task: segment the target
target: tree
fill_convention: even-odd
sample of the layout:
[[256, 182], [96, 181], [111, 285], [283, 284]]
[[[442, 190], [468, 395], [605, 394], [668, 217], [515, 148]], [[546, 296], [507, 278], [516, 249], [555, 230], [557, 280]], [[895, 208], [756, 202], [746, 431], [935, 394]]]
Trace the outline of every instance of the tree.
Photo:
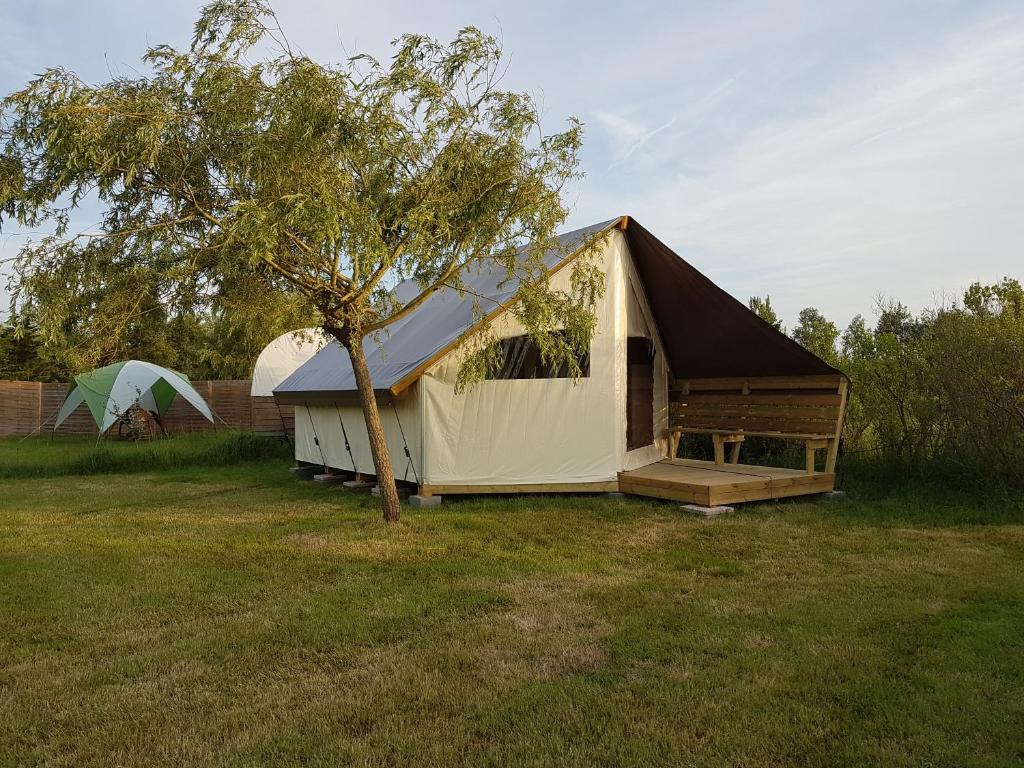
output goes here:
[[816, 355], [827, 362], [834, 363], [836, 358], [836, 343], [839, 337], [839, 332], [835, 324], [825, 318], [823, 314], [815, 308], [809, 307], [802, 310], [798, 316], [798, 322], [791, 335], [797, 342]]
[[766, 295], [763, 299], [757, 296], [751, 296], [748, 302], [748, 307], [753, 311], [761, 318], [785, 334], [785, 330], [771, 303], [770, 296]]
[[[589, 345], [595, 322], [592, 305], [604, 286], [591, 258], [574, 260], [571, 292], [552, 291], [542, 261], [566, 215], [560, 189], [576, 175], [583, 127], [574, 119], [562, 133], [542, 134], [538, 107], [530, 96], [500, 90], [501, 52], [495, 40], [468, 26], [447, 45], [417, 34], [398, 38], [388, 67], [363, 54], [338, 65], [323, 65], [294, 50], [264, 0], [215, 0], [202, 10], [188, 51], [157, 45], [144, 56], [151, 73], [90, 86], [65, 69], [50, 69], [1, 102], [0, 214], [27, 226], [52, 225], [55, 233], [26, 245], [17, 258], [16, 300], [33, 307], [44, 339], [69, 319], [60, 300], [35, 302], [47, 274], [61, 274], [61, 285], [47, 288], [69, 297], [116, 277], [123, 282], [116, 318], [137, 316], [136, 297], [151, 297], [168, 311], [211, 305], [237, 275], [258, 276], [266, 292], [298, 294], [330, 335], [348, 350], [359, 389], [386, 520], [399, 518], [399, 500], [364, 351], [364, 341], [417, 309], [435, 290], [464, 290], [463, 272], [487, 261], [519, 282], [518, 301], [512, 308], [547, 358], [578, 372], [577, 355]], [[106, 207], [99, 233], [86, 236], [69, 233], [69, 212], [90, 195]], [[497, 363], [486, 331], [480, 335], [464, 369], [467, 383]], [[409, 278], [419, 284], [419, 294], [402, 304], [389, 288]]]
[[1024, 488], [1024, 290], [1017, 280], [1005, 278], [995, 285], [972, 284], [964, 294], [963, 308], [952, 306], [936, 313], [925, 335], [928, 367], [927, 385], [945, 424], [945, 454], [973, 478], [1002, 478], [1018, 488]]
[[860, 360], [870, 357], [874, 351], [874, 336], [867, 326], [863, 315], [857, 314], [850, 322], [841, 337], [841, 348], [844, 359], [849, 360]]
[[892, 299], [879, 297], [875, 300], [878, 319], [875, 330], [875, 336], [892, 335], [899, 343], [903, 343], [922, 338], [927, 324], [924, 319], [917, 319], [906, 305]]
[[964, 306], [967, 311], [978, 317], [1001, 315], [1016, 319], [1024, 318], [1024, 288], [1018, 280], [1005, 276], [999, 283], [992, 285], [983, 285], [977, 282], [973, 283], [964, 294]]
[[40, 381], [65, 381], [70, 378], [68, 370], [55, 363], [44, 351], [36, 335], [29, 329], [19, 329], [9, 322], [4, 322], [0, 327], [0, 379], [16, 379]]
[[158, 272], [138, 263], [130, 269], [119, 263], [69, 258], [49, 269], [26, 274], [20, 286], [23, 298], [30, 293], [31, 299], [17, 307], [11, 324], [14, 335], [33, 341], [40, 357], [47, 361], [49, 369], [62, 371], [66, 381], [69, 375], [130, 358], [142, 359], [187, 372], [197, 378], [246, 378], [251, 374], [252, 366], [261, 349], [277, 335], [315, 322], [315, 316], [300, 295], [283, 292], [267, 293], [264, 282], [247, 267], [234, 275], [222, 275], [215, 293], [208, 302], [191, 300], [184, 296], [168, 300], [160, 290], [165, 283]]

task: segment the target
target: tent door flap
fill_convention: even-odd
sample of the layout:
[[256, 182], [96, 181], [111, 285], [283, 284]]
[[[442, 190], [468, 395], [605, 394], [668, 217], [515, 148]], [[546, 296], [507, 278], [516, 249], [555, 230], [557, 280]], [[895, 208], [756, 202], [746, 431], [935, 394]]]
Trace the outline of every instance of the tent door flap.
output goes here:
[[626, 431], [627, 451], [651, 445], [654, 440], [653, 434], [654, 392], [654, 348], [650, 339], [641, 337], [629, 337], [627, 341], [627, 383], [626, 406]]

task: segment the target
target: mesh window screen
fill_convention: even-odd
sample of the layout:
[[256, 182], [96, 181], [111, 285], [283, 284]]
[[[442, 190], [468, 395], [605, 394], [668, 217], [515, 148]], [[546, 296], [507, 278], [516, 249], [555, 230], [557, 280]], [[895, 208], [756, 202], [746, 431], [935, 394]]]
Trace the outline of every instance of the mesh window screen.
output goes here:
[[[568, 362], [557, 366], [551, 366], [542, 361], [539, 349], [529, 336], [521, 335], [500, 340], [499, 344], [503, 355], [504, 363], [498, 371], [487, 376], [488, 379], [497, 380], [564, 378], [571, 378]], [[590, 356], [588, 351], [577, 359], [582, 377], [589, 377]]]

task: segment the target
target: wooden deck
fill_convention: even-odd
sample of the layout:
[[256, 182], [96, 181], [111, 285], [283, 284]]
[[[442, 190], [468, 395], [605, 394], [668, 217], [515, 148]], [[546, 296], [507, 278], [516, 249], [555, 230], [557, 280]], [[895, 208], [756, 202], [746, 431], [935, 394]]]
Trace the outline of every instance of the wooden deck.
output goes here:
[[713, 462], [683, 459], [665, 459], [650, 465], [618, 474], [619, 490], [625, 493], [711, 506], [826, 492], [834, 490], [835, 474], [822, 472], [810, 474], [802, 470], [735, 464], [717, 465]]

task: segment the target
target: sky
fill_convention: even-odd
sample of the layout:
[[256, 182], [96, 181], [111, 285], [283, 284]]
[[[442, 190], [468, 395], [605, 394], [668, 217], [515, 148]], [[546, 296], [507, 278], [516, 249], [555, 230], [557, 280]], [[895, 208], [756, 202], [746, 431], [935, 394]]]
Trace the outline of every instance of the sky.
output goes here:
[[[569, 229], [628, 213], [738, 299], [768, 294], [788, 327], [802, 307], [815, 306], [843, 327], [856, 312], [871, 316], [876, 296], [895, 297], [917, 311], [956, 298], [972, 281], [995, 282], [1005, 275], [1024, 278], [1024, 217], [1020, 210], [1024, 187], [1024, 2], [991, 0], [792, 0], [606, 3], [520, 0], [509, 2], [349, 2], [345, 0], [279, 0], [275, 7], [291, 42], [318, 60], [330, 63], [364, 51], [385, 59], [395, 36], [414, 31], [449, 40], [463, 26], [474, 25], [500, 38], [509, 64], [503, 87], [530, 92], [541, 101], [546, 131], [559, 131], [571, 115], [585, 122], [584, 178], [568, 191]], [[0, 1], [0, 93], [8, 93], [48, 66], [63, 65], [94, 82], [140, 71], [144, 48], [161, 42], [186, 47], [200, 2], [134, 0]], [[0, 258], [12, 256], [27, 235], [7, 228], [0, 235]], [[81, 212], [82, 230], [95, 221], [95, 211]]]

